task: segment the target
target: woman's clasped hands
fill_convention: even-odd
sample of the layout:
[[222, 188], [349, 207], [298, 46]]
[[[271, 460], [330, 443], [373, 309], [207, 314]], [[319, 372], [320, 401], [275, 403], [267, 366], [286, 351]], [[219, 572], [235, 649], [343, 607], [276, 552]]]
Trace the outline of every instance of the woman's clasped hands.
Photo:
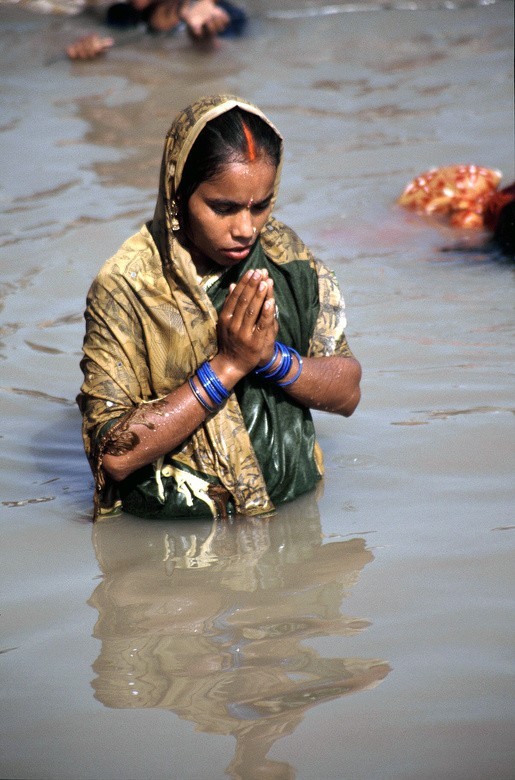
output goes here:
[[247, 271], [236, 285], [232, 283], [226, 300], [220, 313], [217, 327], [218, 343], [218, 360], [224, 359], [226, 369], [235, 373], [241, 378], [257, 367], [268, 363], [274, 354], [274, 346], [278, 330], [278, 324], [275, 314], [276, 308], [273, 290], [273, 282], [265, 268]]

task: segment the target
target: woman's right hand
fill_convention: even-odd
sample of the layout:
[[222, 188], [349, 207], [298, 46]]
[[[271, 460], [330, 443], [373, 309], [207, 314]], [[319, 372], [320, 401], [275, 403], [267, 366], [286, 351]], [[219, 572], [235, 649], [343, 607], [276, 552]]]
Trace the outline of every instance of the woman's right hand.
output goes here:
[[265, 269], [249, 271], [230, 290], [219, 316], [217, 330], [219, 351], [215, 359], [219, 370], [226, 369], [239, 375], [235, 381], [249, 373], [261, 362], [269, 360], [272, 355], [277, 331], [277, 322], [275, 318], [275, 301], [273, 295], [273, 283]]

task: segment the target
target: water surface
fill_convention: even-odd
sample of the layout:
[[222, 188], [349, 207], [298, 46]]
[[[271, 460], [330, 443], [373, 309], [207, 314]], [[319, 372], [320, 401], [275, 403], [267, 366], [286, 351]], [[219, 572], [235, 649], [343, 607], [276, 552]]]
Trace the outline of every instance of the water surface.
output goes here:
[[[513, 768], [513, 265], [484, 249], [483, 235], [468, 235], [398, 209], [394, 201], [410, 178], [432, 166], [467, 161], [503, 170], [505, 184], [513, 180], [513, 4], [509, 2], [319, 3], [248, 1], [252, 17], [247, 36], [208, 53], [194, 50], [183, 35], [160, 38], [126, 33], [105, 59], [72, 65], [60, 54], [65, 43], [95, 24], [89, 17], [35, 13], [33, 3], [0, 7], [2, 184], [0, 321], [2, 668], [1, 768], [3, 777], [75, 780], [169, 778], [180, 780], [279, 778], [360, 780], [512, 778]], [[90, 523], [92, 480], [83, 454], [76, 405], [85, 293], [100, 264], [152, 214], [163, 138], [176, 112], [199, 94], [222, 91], [238, 93], [260, 105], [285, 135], [286, 159], [276, 215], [294, 227], [319, 256], [334, 267], [347, 299], [349, 342], [364, 366], [363, 401], [350, 421], [317, 413], [316, 425], [327, 463], [323, 490], [280, 510], [274, 520], [231, 523], [149, 523], [125, 516], [94, 527]]]

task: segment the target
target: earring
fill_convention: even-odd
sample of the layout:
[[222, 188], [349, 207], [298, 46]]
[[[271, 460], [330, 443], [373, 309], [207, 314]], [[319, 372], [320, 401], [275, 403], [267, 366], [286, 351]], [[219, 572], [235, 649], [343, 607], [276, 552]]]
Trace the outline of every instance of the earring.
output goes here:
[[257, 232], [257, 228], [255, 227], [253, 227], [253, 233], [255, 234]]
[[180, 225], [178, 217], [178, 211], [176, 201], [172, 200], [170, 205], [171, 227], [172, 231], [176, 232], [180, 230]]

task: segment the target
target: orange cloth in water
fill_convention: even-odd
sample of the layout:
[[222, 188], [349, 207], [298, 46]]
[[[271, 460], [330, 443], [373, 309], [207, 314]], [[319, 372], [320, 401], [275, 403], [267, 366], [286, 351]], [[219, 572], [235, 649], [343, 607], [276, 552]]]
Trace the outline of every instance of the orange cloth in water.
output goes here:
[[502, 178], [500, 171], [473, 165], [461, 164], [432, 169], [421, 174], [409, 183], [398, 200], [399, 205], [427, 214], [450, 214], [450, 221], [455, 227], [480, 228], [484, 225], [483, 215], [486, 205], [494, 194]]

